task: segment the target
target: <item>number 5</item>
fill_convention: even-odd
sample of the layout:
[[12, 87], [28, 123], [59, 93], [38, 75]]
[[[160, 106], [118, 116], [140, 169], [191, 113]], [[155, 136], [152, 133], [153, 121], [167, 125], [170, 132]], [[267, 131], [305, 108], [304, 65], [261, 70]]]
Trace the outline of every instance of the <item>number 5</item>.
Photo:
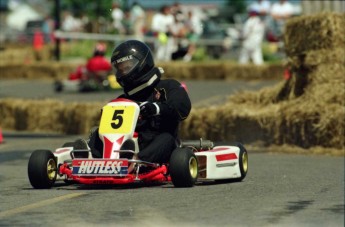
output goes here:
[[123, 122], [123, 117], [121, 116], [124, 112], [124, 110], [115, 110], [113, 116], [112, 120], [114, 121], [111, 123], [111, 127], [114, 129], [116, 129], [120, 128]]

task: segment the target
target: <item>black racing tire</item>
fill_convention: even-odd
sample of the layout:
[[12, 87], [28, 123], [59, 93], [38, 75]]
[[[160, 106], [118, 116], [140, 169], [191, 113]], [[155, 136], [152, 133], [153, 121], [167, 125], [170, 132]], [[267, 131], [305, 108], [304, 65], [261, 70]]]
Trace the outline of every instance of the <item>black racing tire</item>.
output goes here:
[[240, 178], [229, 179], [221, 180], [217, 180], [217, 182], [241, 182], [246, 176], [248, 172], [248, 153], [246, 149], [242, 143], [237, 142], [233, 143], [222, 142], [218, 142], [213, 145], [218, 146], [235, 146], [239, 147], [240, 151], [239, 156], [239, 164], [241, 176]]
[[89, 140], [88, 144], [91, 149], [91, 151], [93, 158], [102, 158], [103, 156], [103, 144], [100, 138], [99, 137], [99, 128], [97, 125], [90, 130], [89, 139]]
[[81, 81], [79, 85], [79, 92], [90, 92], [94, 90], [94, 89], [90, 81]]
[[241, 144], [238, 145], [238, 146], [240, 149], [240, 155], [239, 159], [240, 167], [241, 176], [238, 180], [238, 181], [242, 181], [246, 176], [248, 171], [248, 153], [244, 146]]
[[194, 186], [198, 176], [198, 161], [195, 154], [194, 153], [190, 148], [184, 147], [186, 148], [176, 148], [173, 152], [170, 158], [169, 167], [169, 172], [172, 182], [175, 187], [192, 187]]
[[32, 186], [36, 189], [47, 189], [51, 188], [54, 184], [56, 180], [57, 174], [57, 162], [55, 157], [51, 151], [47, 150], [35, 150], [31, 155], [29, 160], [28, 167], [28, 174], [29, 180]]

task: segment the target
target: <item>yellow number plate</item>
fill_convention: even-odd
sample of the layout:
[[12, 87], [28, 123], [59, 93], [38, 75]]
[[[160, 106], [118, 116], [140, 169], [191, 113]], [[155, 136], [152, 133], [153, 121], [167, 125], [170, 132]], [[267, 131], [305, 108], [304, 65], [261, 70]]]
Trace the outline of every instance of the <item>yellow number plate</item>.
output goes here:
[[134, 117], [135, 107], [133, 106], [104, 106], [103, 108], [102, 115], [100, 123], [99, 131], [101, 134], [116, 133], [126, 134], [131, 132], [134, 122]]

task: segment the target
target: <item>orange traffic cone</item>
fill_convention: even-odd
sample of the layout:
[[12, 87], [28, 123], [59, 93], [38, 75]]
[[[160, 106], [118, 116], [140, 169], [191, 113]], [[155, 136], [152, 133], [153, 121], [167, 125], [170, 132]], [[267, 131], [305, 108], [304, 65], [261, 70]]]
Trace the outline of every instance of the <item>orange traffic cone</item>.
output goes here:
[[0, 144], [4, 142], [4, 141], [1, 128], [0, 129]]

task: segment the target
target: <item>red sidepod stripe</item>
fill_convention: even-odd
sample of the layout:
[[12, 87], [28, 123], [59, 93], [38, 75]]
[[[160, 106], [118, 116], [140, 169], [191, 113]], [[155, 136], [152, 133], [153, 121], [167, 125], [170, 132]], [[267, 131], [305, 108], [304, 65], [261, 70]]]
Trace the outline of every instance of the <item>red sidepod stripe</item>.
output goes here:
[[219, 161], [223, 161], [237, 159], [237, 155], [234, 153], [228, 153], [230, 154], [226, 154], [216, 155], [216, 160]]

